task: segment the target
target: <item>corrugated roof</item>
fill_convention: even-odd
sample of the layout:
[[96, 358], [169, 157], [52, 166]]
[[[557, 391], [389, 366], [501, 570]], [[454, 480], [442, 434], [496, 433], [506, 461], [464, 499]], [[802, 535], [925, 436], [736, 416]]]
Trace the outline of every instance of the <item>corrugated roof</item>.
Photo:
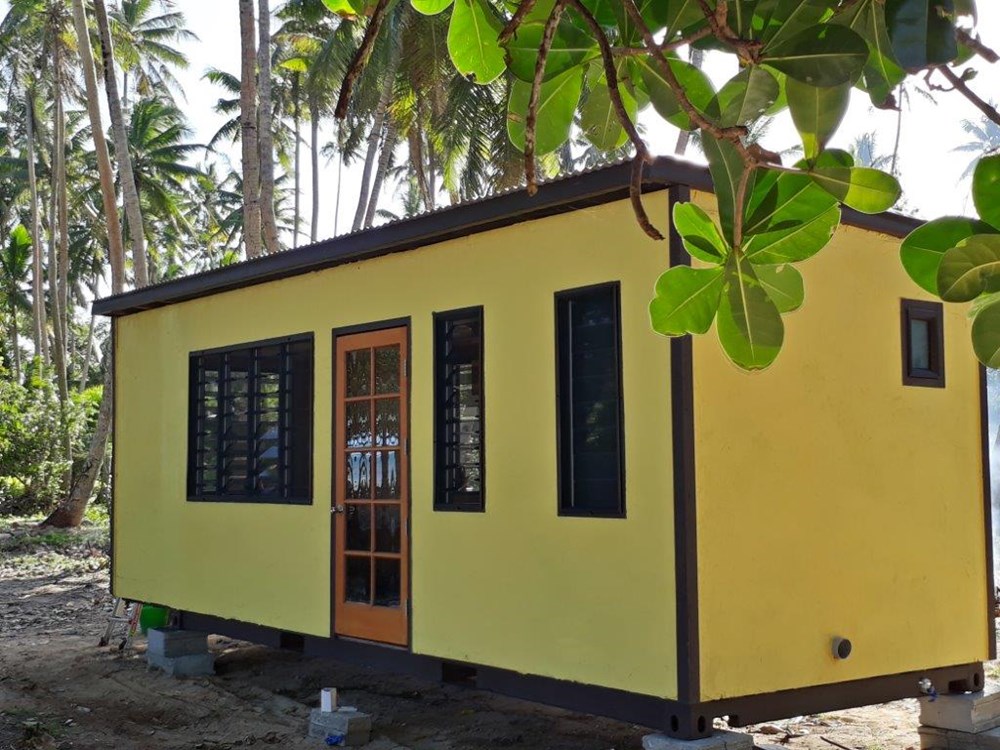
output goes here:
[[[523, 187], [393, 220], [377, 227], [356, 231], [309, 245], [178, 278], [95, 301], [92, 312], [99, 315], [120, 316], [234, 289], [411, 249], [520, 222], [575, 210], [627, 197], [631, 180], [631, 159], [566, 175], [541, 183], [535, 196], [529, 196]], [[644, 170], [644, 190], [663, 189], [672, 185], [684, 185], [701, 190], [712, 190], [707, 168], [662, 156]], [[843, 223], [902, 237], [922, 222], [892, 213], [868, 216], [844, 208]]]

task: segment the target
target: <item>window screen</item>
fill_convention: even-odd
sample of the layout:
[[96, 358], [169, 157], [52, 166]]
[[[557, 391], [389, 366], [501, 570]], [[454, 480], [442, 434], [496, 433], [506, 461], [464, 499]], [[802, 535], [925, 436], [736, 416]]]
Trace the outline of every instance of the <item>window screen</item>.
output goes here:
[[311, 503], [313, 340], [310, 335], [191, 354], [190, 359], [190, 391], [188, 497], [192, 500]]
[[435, 509], [481, 511], [485, 504], [484, 469], [483, 309], [476, 308], [437, 314], [435, 320], [435, 403], [436, 426]]
[[619, 316], [619, 287], [617, 283], [558, 293], [556, 297], [558, 409], [559, 511], [566, 515], [623, 516], [625, 512], [623, 415], [621, 375], [621, 336]]

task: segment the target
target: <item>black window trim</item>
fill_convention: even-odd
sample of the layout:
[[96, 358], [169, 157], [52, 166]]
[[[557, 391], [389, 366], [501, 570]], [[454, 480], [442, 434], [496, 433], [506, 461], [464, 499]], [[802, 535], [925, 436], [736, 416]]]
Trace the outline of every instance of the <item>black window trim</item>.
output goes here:
[[[901, 302], [901, 341], [902, 363], [902, 383], [907, 386], [945, 388], [944, 316], [943, 303], [903, 298]], [[910, 326], [911, 320], [927, 321], [930, 325], [930, 355], [932, 367], [927, 370], [912, 370], [910, 364], [911, 331]]]
[[[432, 335], [433, 341], [433, 404], [434, 414], [433, 459], [434, 486], [433, 493], [433, 511], [445, 512], [486, 513], [486, 410], [485, 387], [486, 374], [485, 353], [485, 320], [484, 307], [479, 305], [432, 313], [433, 325]], [[467, 499], [456, 502], [442, 502], [443, 491], [439, 467], [440, 451], [443, 429], [439, 387], [442, 367], [438, 354], [440, 350], [439, 331], [439, 324], [451, 320], [474, 316], [478, 318], [480, 326], [480, 376], [481, 380], [480, 403], [480, 491], [477, 499]]]
[[[187, 502], [204, 503], [228, 503], [278, 505], [312, 505], [314, 492], [314, 440], [315, 418], [315, 338], [314, 331], [295, 334], [199, 350], [190, 351], [188, 355], [188, 371], [187, 416], [188, 422], [186, 451], [187, 467], [185, 482], [185, 497]], [[307, 450], [307, 494], [302, 497], [274, 498], [255, 495], [200, 495], [191, 493], [192, 481], [195, 470], [193, 449], [197, 420], [195, 416], [196, 403], [192, 389], [191, 362], [194, 357], [227, 353], [241, 350], [266, 347], [286, 343], [296, 343], [307, 341], [312, 345], [312, 360], [309, 376], [309, 398], [310, 428], [307, 432], [308, 437]]]
[[[558, 291], [554, 296], [554, 322], [556, 406], [556, 444], [557, 478], [556, 504], [558, 516], [609, 519], [627, 519], [624, 414], [624, 402], [621, 311], [621, 281], [610, 281]], [[563, 503], [566, 484], [566, 469], [563, 465], [562, 385], [560, 374], [560, 340], [559, 313], [560, 303], [567, 298], [606, 288], [613, 289], [616, 342], [616, 371], [618, 383], [618, 450], [619, 454], [618, 499], [618, 511], [603, 511], [568, 507]]]

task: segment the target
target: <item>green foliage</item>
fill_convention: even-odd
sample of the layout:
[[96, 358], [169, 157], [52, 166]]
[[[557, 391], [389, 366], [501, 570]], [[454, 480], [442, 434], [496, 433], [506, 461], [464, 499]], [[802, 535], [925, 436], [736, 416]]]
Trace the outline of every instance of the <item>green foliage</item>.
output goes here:
[[[0, 368], [0, 515], [26, 513], [50, 510], [63, 494], [64, 479], [73, 466], [59, 454], [63, 438], [60, 404], [53, 385], [33, 373], [24, 384], [16, 382]], [[84, 458], [101, 397], [101, 390], [98, 386], [75, 395], [67, 410], [67, 426], [75, 436], [73, 443], [74, 458]]]
[[1000, 290], [1000, 154], [983, 158], [978, 164], [973, 176], [973, 200], [981, 216], [980, 220], [958, 217], [946, 217], [929, 222], [911, 233], [903, 242], [900, 253], [902, 264], [912, 279], [923, 288], [949, 302], [973, 302], [969, 313], [973, 319], [972, 336], [973, 348], [981, 362], [989, 367], [1000, 367], [1000, 295], [995, 294]]

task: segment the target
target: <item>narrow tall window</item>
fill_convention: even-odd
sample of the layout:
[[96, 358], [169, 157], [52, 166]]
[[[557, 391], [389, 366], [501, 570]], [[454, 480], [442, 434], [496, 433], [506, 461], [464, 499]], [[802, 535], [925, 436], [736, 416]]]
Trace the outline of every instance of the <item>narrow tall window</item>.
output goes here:
[[578, 515], [620, 517], [625, 515], [624, 455], [619, 285], [615, 283], [557, 293], [556, 298], [557, 346], [559, 511], [561, 515]]
[[313, 339], [311, 335], [190, 354], [190, 393], [188, 461], [188, 500], [294, 503], [311, 503]]
[[434, 318], [435, 336], [435, 510], [483, 511], [485, 504], [485, 485], [483, 357], [483, 311], [481, 307], [436, 314]]
[[943, 307], [941, 303], [903, 299], [901, 308], [903, 372], [903, 385], [931, 387], [945, 387], [943, 329]]

